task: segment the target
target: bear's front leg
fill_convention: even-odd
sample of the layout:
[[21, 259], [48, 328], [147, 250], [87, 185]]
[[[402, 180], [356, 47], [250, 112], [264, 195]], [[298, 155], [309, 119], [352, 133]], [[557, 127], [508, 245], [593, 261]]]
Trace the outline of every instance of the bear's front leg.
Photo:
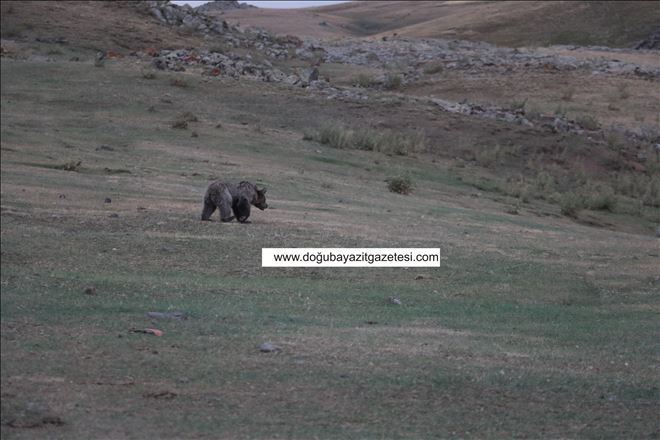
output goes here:
[[208, 201], [205, 200], [204, 205], [203, 211], [201, 216], [201, 220], [204, 221], [211, 221], [211, 217], [214, 212], [215, 212], [216, 208], [216, 207], [212, 202]]

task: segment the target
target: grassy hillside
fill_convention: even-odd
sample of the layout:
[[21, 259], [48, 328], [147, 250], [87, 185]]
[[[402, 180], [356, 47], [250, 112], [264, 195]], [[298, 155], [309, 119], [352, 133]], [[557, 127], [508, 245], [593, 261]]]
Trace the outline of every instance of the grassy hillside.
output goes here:
[[[588, 137], [442, 111], [400, 91], [363, 91], [368, 100], [337, 99], [280, 83], [201, 75], [201, 66], [176, 72], [151, 69], [148, 58], [117, 57], [94, 63], [95, 48], [121, 49], [110, 32], [128, 12], [100, 3], [84, 3], [110, 28], [73, 32], [79, 24], [29, 16], [7, 22], [3, 3], [3, 22], [28, 30], [2, 43], [0, 114], [1, 332], [2, 438], [326, 439], [497, 438], [651, 438], [658, 435], [657, 339], [660, 308], [659, 248], [654, 229], [660, 219], [659, 205], [617, 194], [617, 202], [567, 216], [553, 198], [566, 196], [553, 180], [553, 170], [588, 181], [596, 193], [619, 160], [634, 162], [641, 151], [628, 144], [609, 150]], [[262, 247], [441, 247], [443, 259], [441, 268], [261, 268]], [[199, 221], [206, 185], [218, 178], [234, 181], [248, 179], [268, 187], [268, 210], [254, 210], [249, 224]], [[401, 149], [361, 149], [319, 140], [328, 130], [381, 142]], [[620, 168], [621, 175], [651, 194], [660, 162], [649, 156], [644, 171]], [[643, 99], [643, 78], [626, 78], [628, 97], [615, 100], [620, 108], [640, 104], [654, 110], [653, 93]], [[142, 17], [134, 23], [136, 47], [167, 37]], [[576, 107], [588, 102], [620, 77], [608, 76], [570, 98]], [[388, 191], [387, 179], [407, 176], [415, 185], [409, 196]], [[587, 80], [577, 72], [551, 73], [567, 87]], [[67, 30], [68, 44], [34, 41], [34, 35], [56, 35]], [[186, 320], [158, 320], [144, 313], [184, 311]], [[348, 77], [352, 66], [321, 66]], [[265, 354], [258, 347], [268, 341], [281, 349]], [[147, 328], [163, 330], [162, 337], [132, 331]], [[73, 7], [58, 17], [84, 14]], [[301, 61], [279, 61], [281, 69]], [[424, 94], [421, 83], [409, 92]], [[176, 125], [185, 114], [188, 126]]]
[[601, 45], [616, 47], [627, 47], [644, 38], [656, 29], [660, 19], [660, 10], [655, 2], [634, 1], [630, 2], [554, 1], [490, 2], [396, 1], [388, 2], [370, 1], [366, 2], [352, 2], [313, 9], [277, 11], [256, 9], [227, 12], [222, 16], [233, 22], [263, 27], [277, 33], [296, 34], [319, 37], [364, 36], [382, 37], [395, 34], [412, 37], [455, 38], [487, 42], [507, 46], [543, 46], [556, 44]]

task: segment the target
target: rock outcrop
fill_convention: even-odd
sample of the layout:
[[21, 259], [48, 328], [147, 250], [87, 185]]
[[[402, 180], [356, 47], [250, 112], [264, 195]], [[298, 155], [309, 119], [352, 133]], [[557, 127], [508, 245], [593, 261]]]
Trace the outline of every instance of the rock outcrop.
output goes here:
[[198, 11], [206, 13], [210, 12], [231, 10], [240, 9], [245, 9], [256, 8], [255, 6], [243, 3], [240, 3], [236, 0], [214, 0], [216, 1], [211, 1], [196, 8]]

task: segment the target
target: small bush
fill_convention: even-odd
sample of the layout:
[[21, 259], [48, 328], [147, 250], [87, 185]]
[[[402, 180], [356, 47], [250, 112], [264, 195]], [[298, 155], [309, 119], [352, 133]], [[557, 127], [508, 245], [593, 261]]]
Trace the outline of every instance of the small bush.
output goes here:
[[431, 61], [433, 62], [426, 63], [424, 67], [423, 68], [423, 72], [430, 75], [442, 72], [444, 69], [444, 63], [440, 61]]
[[337, 125], [326, 125], [320, 129], [316, 137], [316, 139], [319, 143], [328, 145], [334, 148], [342, 149], [351, 148], [351, 140], [353, 133], [352, 131], [343, 128]]
[[548, 194], [555, 191], [556, 187], [556, 179], [552, 175], [545, 171], [541, 171], [543, 172], [538, 173], [534, 181], [534, 185], [536, 190], [542, 194]]
[[198, 119], [196, 115], [195, 115], [191, 112], [185, 112], [181, 114], [180, 114], [177, 119], [179, 120], [183, 120], [187, 122], [198, 122]]
[[400, 194], [406, 195], [411, 193], [413, 189], [413, 185], [411, 179], [406, 176], [400, 176], [396, 177], [393, 177], [386, 179], [388, 186], [389, 191]]
[[582, 115], [576, 118], [576, 123], [582, 127], [583, 129], [591, 131], [597, 130], [601, 127], [598, 122], [595, 118], [590, 115]]
[[382, 137], [376, 131], [372, 130], [358, 130], [353, 133], [352, 142], [353, 148], [361, 150], [372, 151], [378, 150], [382, 142]]
[[387, 130], [361, 129], [351, 129], [335, 124], [330, 124], [323, 127], [316, 133], [304, 133], [303, 140], [314, 140], [322, 144], [328, 145], [334, 148], [343, 149], [355, 149], [369, 151], [376, 151], [393, 155], [406, 155], [415, 152], [423, 151], [426, 147], [426, 136], [423, 131], [417, 131], [413, 133], [398, 133]]
[[170, 85], [181, 88], [185, 88], [189, 87], [189, 85], [184, 79], [180, 78], [175, 78], [170, 81]]
[[510, 106], [511, 110], [518, 111], [516, 110], [522, 111], [524, 110], [528, 100], [527, 98], [526, 98], [521, 101], [516, 100], [512, 101]]
[[656, 176], [648, 181], [648, 185], [642, 197], [642, 201], [644, 205], [654, 207], [660, 207], [660, 177]]
[[617, 199], [612, 188], [599, 186], [594, 188], [588, 186], [585, 190], [586, 194], [586, 205], [589, 209], [596, 210], [605, 210], [613, 213], [617, 203]]
[[188, 122], [198, 122], [197, 116], [190, 112], [185, 112], [180, 114], [179, 114], [175, 120], [172, 124], [172, 128], [181, 129], [188, 129]]
[[81, 160], [76, 160], [78, 161], [71, 161], [54, 167], [55, 169], [59, 169], [61, 170], [77, 172], [79, 169], [81, 165]]
[[355, 77], [354, 77], [352, 82], [353, 86], [364, 88], [367, 88], [372, 87], [377, 84], [377, 82], [374, 77], [371, 76], [366, 74], [360, 74]]
[[155, 79], [156, 79], [157, 76], [155, 72], [151, 71], [142, 71], [142, 77], [145, 79], [150, 79], [148, 80]]
[[397, 75], [388, 75], [385, 80], [384, 87], [387, 90], [396, 90], [400, 88], [402, 84], [402, 80], [401, 76]]
[[474, 152], [476, 162], [481, 166], [486, 167], [490, 167], [497, 164], [497, 162], [501, 159], [502, 153], [502, 148], [498, 145], [493, 146], [489, 146], [479, 149]]
[[576, 218], [578, 214], [584, 207], [584, 202], [582, 198], [577, 194], [573, 192], [569, 192], [562, 195], [561, 196], [559, 201], [561, 213], [569, 217]]
[[629, 98], [630, 97], [630, 93], [628, 89], [628, 85], [624, 83], [620, 83], [617, 87], [618, 98], [621, 100], [625, 100]]
[[179, 129], [187, 129], [188, 127], [188, 122], [184, 120], [175, 120], [172, 124], [172, 128]]
[[567, 88], [569, 89], [564, 90], [561, 96], [561, 99], [564, 101], [572, 101], [573, 98], [575, 94], [575, 88], [571, 87]]

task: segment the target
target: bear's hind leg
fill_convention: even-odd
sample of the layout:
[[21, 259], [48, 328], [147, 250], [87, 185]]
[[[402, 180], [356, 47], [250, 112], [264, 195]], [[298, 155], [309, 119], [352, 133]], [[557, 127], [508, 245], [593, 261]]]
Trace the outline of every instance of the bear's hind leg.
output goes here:
[[220, 202], [218, 208], [220, 212], [221, 220], [223, 222], [231, 222], [235, 217], [232, 215], [232, 211], [231, 204], [227, 199], [223, 198]]

